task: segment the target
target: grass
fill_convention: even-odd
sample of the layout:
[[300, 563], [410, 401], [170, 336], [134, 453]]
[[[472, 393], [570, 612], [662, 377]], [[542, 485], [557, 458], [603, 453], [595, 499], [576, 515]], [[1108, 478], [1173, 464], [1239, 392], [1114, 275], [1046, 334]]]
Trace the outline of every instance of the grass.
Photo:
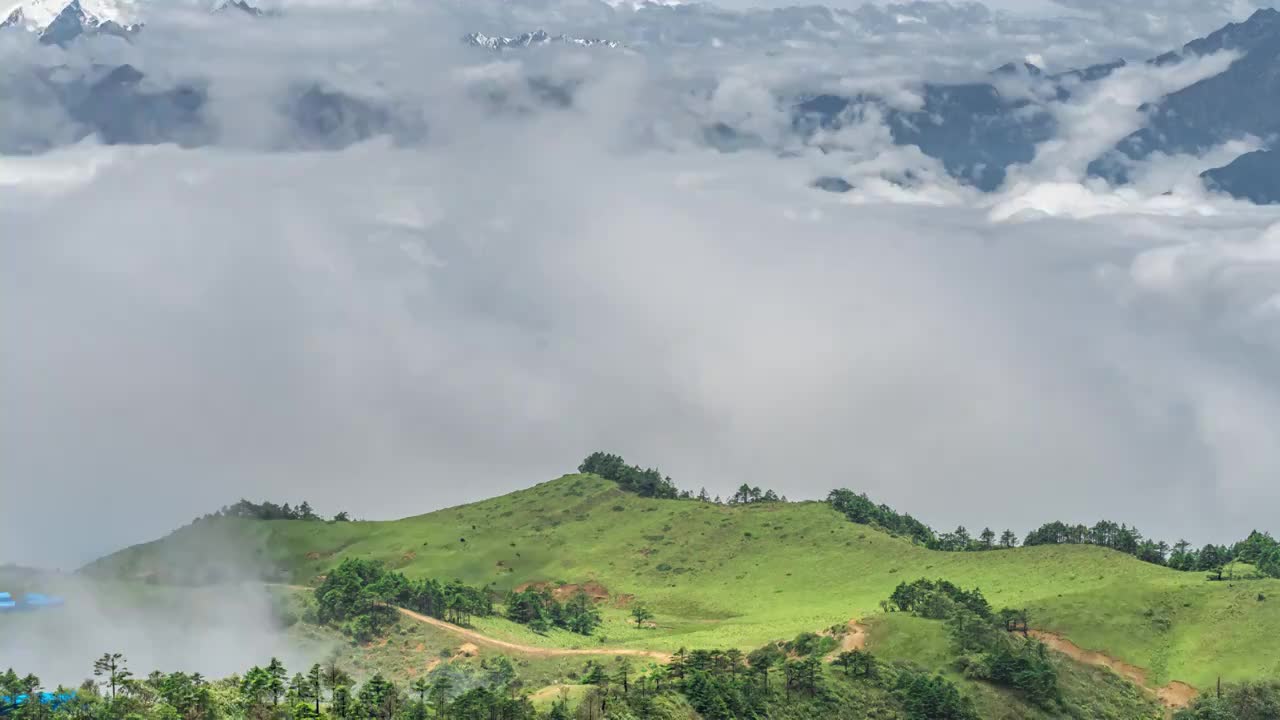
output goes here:
[[[1181, 573], [1145, 563], [1119, 553], [1091, 546], [1038, 547], [980, 553], [938, 553], [845, 519], [820, 502], [731, 507], [639, 498], [596, 476], [570, 475], [517, 493], [397, 521], [336, 523], [226, 519], [185, 528], [162, 540], [131, 548], [93, 563], [86, 571], [117, 578], [164, 577], [174, 573], [226, 573], [225, 566], [283, 567], [282, 579], [308, 585], [345, 557], [377, 558], [413, 577], [456, 578], [506, 591], [527, 582], [598, 583], [608, 590], [603, 633], [609, 645], [672, 651], [680, 647], [756, 647], [766, 642], [873, 615], [898, 582], [925, 576], [981, 588], [994, 606], [1029, 607], [1033, 626], [1064, 634], [1078, 644], [1150, 670], [1156, 683], [1178, 679], [1206, 689], [1222, 674], [1229, 681], [1276, 674], [1280, 631], [1280, 580], [1208, 582], [1203, 573]], [[485, 633], [533, 645], [580, 647], [599, 641], [560, 631], [543, 636], [497, 618], [476, 621]], [[644, 601], [656, 614], [657, 628], [639, 630], [627, 622], [629, 602]], [[223, 566], [208, 568], [209, 547], [220, 547]]]

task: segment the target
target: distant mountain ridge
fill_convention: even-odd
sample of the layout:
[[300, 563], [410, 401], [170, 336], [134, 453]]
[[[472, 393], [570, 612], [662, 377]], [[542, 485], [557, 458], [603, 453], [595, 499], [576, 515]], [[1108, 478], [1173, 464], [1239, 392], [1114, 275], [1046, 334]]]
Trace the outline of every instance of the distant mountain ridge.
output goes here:
[[599, 47], [618, 48], [622, 45], [615, 41], [597, 38], [587, 38], [575, 37], [563, 34], [551, 35], [544, 30], [540, 29], [528, 32], [512, 37], [492, 36], [477, 32], [469, 33], [463, 37], [463, 42], [469, 45], [494, 50], [521, 49], [549, 45], [572, 45], [584, 47]]
[[[821, 95], [798, 99], [793, 109], [795, 129], [810, 136], [820, 130], [836, 130], [873, 105], [882, 112], [896, 144], [918, 146], [926, 155], [939, 159], [951, 176], [980, 190], [994, 191], [1004, 183], [1009, 167], [1033, 160], [1038, 145], [1055, 137], [1059, 128], [1050, 110], [1053, 104], [1068, 101], [1081, 86], [1104, 80], [1127, 63], [1119, 61], [1048, 75], [1032, 64], [1007, 64], [992, 72], [990, 81], [965, 84], [924, 84], [922, 109], [908, 111], [890, 107], [874, 96]], [[1089, 164], [1088, 173], [1121, 184], [1128, 182], [1132, 165], [1155, 154], [1199, 153], [1227, 141], [1253, 137], [1270, 144], [1280, 135], [1280, 11], [1268, 9], [1255, 12], [1252, 16], [1148, 61], [1150, 65], [1163, 66], [1225, 50], [1240, 53], [1240, 57], [1221, 73], [1182, 88], [1141, 109], [1148, 115], [1146, 124]], [[1271, 164], [1276, 158], [1275, 150], [1205, 173], [1210, 187], [1253, 202], [1280, 202], [1280, 187]], [[1005, 93], [999, 80], [1020, 75], [1040, 96]]]
[[[792, 133], [785, 141], [819, 145], [838, 141], [838, 129], [862, 122], [872, 113], [887, 126], [894, 145], [917, 147], [960, 183], [987, 193], [1002, 188], [1012, 167], [1032, 162], [1040, 145], [1060, 135], [1056, 108], [1129, 65], [1121, 60], [1051, 74], [1029, 61], [1010, 62], [967, 84], [926, 82], [919, 86], [920, 107], [905, 110], [872, 93], [851, 95], [791, 93], [776, 100], [790, 111]], [[1280, 135], [1280, 11], [1268, 8], [1146, 61], [1148, 67], [1161, 67], [1226, 50], [1239, 55], [1224, 71], [1170, 93], [1143, 107], [1145, 125], [1087, 163], [1087, 173], [1115, 184], [1128, 183], [1137, 164], [1159, 155], [1199, 153], [1231, 141], [1248, 140], [1261, 151], [1201, 174], [1207, 188], [1255, 203], [1280, 203], [1275, 141]], [[81, 79], [37, 80], [43, 97], [58, 97], [76, 120], [108, 142], [201, 144], [218, 140], [214, 132], [189, 133], [199, 123], [203, 101], [198, 79], [171, 90], [173, 103], [160, 103], [165, 112], [152, 116], [165, 91], [140, 91], [138, 82], [90, 91], [89, 85], [102, 79], [95, 72]], [[0, 27], [38, 33], [41, 43], [67, 47], [84, 36], [107, 35], [129, 38], [143, 29], [126, 0], [29, 0], [12, 8]], [[335, 131], [353, 141], [388, 130], [387, 114], [365, 101], [344, 102], [307, 94], [283, 101], [296, 104], [308, 142], [322, 135], [321, 147], [334, 146]], [[465, 45], [496, 52], [573, 47], [626, 48], [616, 40], [536, 30], [511, 36], [472, 32], [460, 38]], [[528, 78], [528, 99], [502, 87], [481, 93], [495, 113], [518, 107], [569, 107], [581, 81], [571, 78]], [[726, 152], [765, 147], [767, 141], [727, 122], [714, 122], [701, 129], [701, 143]], [[241, 0], [221, 0], [209, 12], [255, 19], [275, 14]], [[40, 133], [32, 130], [30, 139], [0, 138], [0, 152], [39, 152]], [[857, 190], [859, 178], [823, 177], [815, 186], [838, 193]], [[920, 166], [903, 170], [925, 178], [932, 170]], [[638, 12], [677, 12], [669, 8], [647, 7]], [[806, 18], [817, 10], [795, 10]]]
[[[0, 30], [21, 29], [38, 35], [40, 43], [66, 46], [81, 37], [97, 35], [113, 35], [127, 39], [143, 29], [144, 23], [138, 19], [131, 5], [111, 0], [71, 0], [62, 5], [50, 4], [50, 0], [28, 0], [11, 8], [0, 22]], [[243, 0], [222, 0], [209, 11], [215, 14], [234, 11], [255, 17], [273, 16], [274, 12], [264, 11]]]

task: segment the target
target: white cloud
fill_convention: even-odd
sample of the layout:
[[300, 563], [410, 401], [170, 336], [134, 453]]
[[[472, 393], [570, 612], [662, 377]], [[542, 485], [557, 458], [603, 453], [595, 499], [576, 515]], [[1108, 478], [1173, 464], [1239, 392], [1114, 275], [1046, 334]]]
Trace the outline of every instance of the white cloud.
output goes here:
[[[1207, 195], [1194, 183], [1162, 191], [1199, 167], [1186, 158], [1158, 158], [1131, 189], [1082, 181], [1080, 144], [1111, 139], [1140, 121], [1138, 103], [1220, 68], [1223, 56], [1173, 68], [1123, 71], [1063, 114], [1071, 143], [1047, 147], [1006, 193], [988, 199], [958, 184], [916, 149], [895, 147], [875, 112], [804, 147], [788, 137], [783, 94], [800, 90], [870, 88], [906, 106], [920, 101], [910, 81], [929, 69], [976, 78], [1003, 61], [1039, 51], [1047, 65], [1120, 47], [1106, 37], [1081, 50], [1077, 26], [993, 18], [972, 7], [936, 8], [926, 33], [890, 35], [876, 12], [822, 26], [822, 13], [726, 15], [704, 7], [688, 27], [593, 6], [502, 6], [385, 7], [375, 13], [319, 6], [226, 33], [197, 12], [162, 12], [126, 55], [163, 81], [207, 74], [220, 144], [200, 149], [71, 147], [35, 157], [0, 157], [0, 345], [21, 350], [0, 354], [0, 477], [22, 479], [0, 510], [0, 559], [70, 565], [161, 532], [243, 494], [384, 518], [518, 488], [571, 469], [585, 452], [607, 448], [662, 467], [683, 483], [723, 491], [746, 481], [806, 498], [849, 484], [937, 523], [1025, 527], [1057, 517], [1088, 522], [1103, 513], [1163, 537], [1228, 540], [1245, 524], [1267, 524], [1277, 453], [1251, 429], [1280, 410], [1272, 332], [1280, 278], [1271, 273], [1274, 213]], [[375, 100], [426, 126], [424, 138], [366, 141], [332, 153], [266, 152], [282, 132], [280, 93], [311, 81]], [[618, 29], [665, 52], [535, 52], [497, 56], [459, 45], [463, 31], [530, 29], [475, 26], [485, 16], [510, 23], [563, 21], [554, 31]], [[756, 133], [783, 151], [713, 152], [699, 139], [703, 127], [720, 119]], [[14, 510], [55, 503], [80, 532], [27, 543], [38, 517]], [[0, 108], [0, 133], [37, 132], [45, 126], [37, 103]], [[575, 88], [569, 107], [540, 103], [527, 81], [534, 76]], [[839, 196], [807, 187], [819, 175], [845, 176], [855, 189]], [[721, 48], [682, 48], [678, 34], [724, 37]]]
[[1140, 108], [1178, 90], [1227, 70], [1240, 57], [1234, 52], [1220, 52], [1209, 56], [1195, 57], [1179, 63], [1161, 66], [1136, 64], [1117, 69], [1105, 79], [1079, 89], [1070, 101], [1046, 105], [1058, 123], [1058, 130], [1054, 138], [1040, 145], [1032, 163], [1011, 170], [1011, 183], [1045, 181], [1077, 181], [1084, 178], [1088, 164], [1144, 125], [1145, 118]]

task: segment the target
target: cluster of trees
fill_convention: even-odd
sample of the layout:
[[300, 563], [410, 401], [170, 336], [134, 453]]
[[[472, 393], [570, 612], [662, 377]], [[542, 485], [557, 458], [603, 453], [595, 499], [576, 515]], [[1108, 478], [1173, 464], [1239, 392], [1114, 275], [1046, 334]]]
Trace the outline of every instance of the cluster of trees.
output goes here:
[[[1056, 671], [1043, 644], [1026, 637], [1026, 610], [1006, 609], [995, 613], [978, 588], [966, 590], [944, 580], [920, 579], [910, 583], [902, 582], [886, 602], [890, 608], [946, 622], [953, 644], [959, 655], [959, 668], [966, 676], [1013, 688], [1021, 692], [1031, 701], [1048, 707], [1061, 700]], [[1021, 637], [1007, 631], [1018, 626], [1020, 620], [1023, 633]]]
[[1200, 696], [1193, 701], [1190, 706], [1179, 711], [1173, 715], [1173, 720], [1269, 720], [1280, 716], [1280, 681], [1249, 682], [1218, 688], [1217, 692]]
[[600, 614], [590, 597], [580, 589], [568, 600], [562, 603], [555, 598], [552, 593], [545, 589], [531, 587], [519, 592], [511, 591], [506, 597], [506, 614], [509, 619], [528, 626], [536, 632], [543, 633], [556, 626], [583, 635], [590, 635], [602, 622]]
[[126, 658], [117, 653], [102, 656], [94, 665], [95, 678], [86, 680], [78, 689], [58, 688], [42, 699], [40, 679], [32, 675], [20, 676], [11, 669], [0, 675], [0, 698], [10, 698], [7, 708], [0, 699], [0, 713], [17, 720], [291, 720], [425, 720], [429, 718], [450, 718], [454, 720], [532, 720], [538, 716], [529, 700], [517, 692], [521, 685], [508, 659], [486, 660], [478, 670], [447, 664], [403, 687], [377, 674], [358, 685], [346, 671], [332, 661], [292, 675], [278, 659], [225, 679], [211, 681], [198, 674], [153, 672], [145, 678], [136, 678], [128, 671]]
[[830, 492], [827, 499], [829, 505], [855, 523], [876, 526], [895, 535], [910, 537], [913, 541], [935, 550], [950, 551], [980, 551], [1013, 548], [1017, 546], [1017, 539], [1013, 531], [1007, 529], [999, 535], [989, 528], [985, 528], [974, 538], [963, 525], [949, 533], [936, 533], [931, 527], [908, 514], [898, 512], [888, 505], [875, 503], [864, 493], [859, 494], [847, 489], [837, 489]]
[[396, 606], [461, 625], [468, 625], [472, 617], [493, 615], [492, 594], [490, 589], [471, 586], [456, 580], [445, 583], [430, 578], [414, 582], [398, 572], [388, 570], [379, 562], [349, 557], [328, 574], [314, 592], [318, 607], [317, 618], [320, 623], [336, 625], [356, 639], [363, 642], [382, 635], [397, 619]]
[[850, 521], [860, 524], [877, 526], [894, 534], [910, 537], [918, 543], [929, 545], [936, 542], [935, 534], [929, 526], [906, 513], [899, 513], [887, 505], [873, 503], [865, 493], [859, 494], [847, 489], [835, 489], [828, 494], [827, 502], [832, 508], [846, 516]]
[[[378, 673], [359, 684], [333, 660], [293, 674], [277, 659], [222, 680], [211, 681], [197, 674], [155, 672], [143, 679], [134, 678], [121, 654], [106, 654], [94, 664], [94, 677], [75, 690], [57, 688], [58, 703], [28, 701], [8, 709], [15, 720], [393, 720], [549, 720], [666, 717], [676, 698], [706, 720], [753, 718], [796, 720], [820, 717], [844, 720], [879, 716], [919, 720], [979, 720], [971, 700], [963, 697], [953, 683], [907, 664], [882, 662], [861, 649], [841, 652], [830, 665], [821, 658], [831, 648], [806, 633], [789, 642], [773, 643], [746, 654], [736, 649], [678, 651], [670, 663], [635, 671], [628, 660], [617, 657], [611, 667], [592, 660], [583, 665], [578, 680], [591, 688], [576, 709], [563, 698], [541, 713], [534, 709], [511, 662], [505, 657], [486, 658], [478, 665], [446, 663], [402, 686]], [[39, 698], [40, 679], [11, 671], [0, 675], [0, 696]]]
[[[692, 500], [724, 504], [719, 496], [711, 497], [704, 486], [696, 495], [689, 491], [678, 489], [669, 476], [665, 476], [655, 468], [644, 469], [637, 465], [628, 465], [620, 455], [602, 452], [593, 452], [578, 467], [579, 473], [592, 473], [616, 482], [622, 489], [644, 497]], [[785, 502], [787, 498], [779, 496], [774, 490], [743, 484], [728, 500], [728, 504], [744, 504], [764, 502]]]
[[1047, 523], [1029, 533], [1023, 543], [1028, 546], [1059, 544], [1089, 544], [1105, 547], [1129, 554], [1143, 561], [1184, 571], [1206, 571], [1220, 574], [1223, 566], [1235, 560], [1253, 563], [1262, 573], [1280, 578], [1280, 546], [1269, 534], [1253, 531], [1247, 539], [1232, 546], [1208, 544], [1197, 550], [1184, 539], [1170, 546], [1167, 542], [1148, 539], [1135, 527], [1104, 520], [1090, 526], [1079, 524], [1072, 525], [1058, 521]]
[[[855, 685], [887, 695], [896, 711], [884, 708], [884, 716], [914, 720], [979, 720], [971, 700], [962, 696], [956, 686], [940, 676], [926, 674], [906, 664], [883, 664], [868, 652], [853, 650], [841, 653], [831, 665], [823, 662], [820, 647], [800, 637], [788, 643], [774, 643], [745, 654], [737, 650], [679, 650], [668, 665], [655, 667], [638, 676], [625, 661], [611, 671], [597, 662], [587, 662], [579, 682], [591, 686], [576, 713], [578, 719], [666, 717], [657, 711], [666, 695], [677, 694], [704, 720], [739, 720], [743, 718], [862, 718], [883, 716], [857, 703], [858, 696], [841, 692]], [[565, 707], [552, 707], [549, 718], [570, 718]]]
[[670, 478], [664, 475], [655, 468], [643, 469], [636, 465], [628, 465], [622, 457], [615, 454], [600, 452], [593, 452], [578, 467], [578, 472], [595, 474], [615, 482], [624, 490], [646, 497], [674, 499], [679, 497], [680, 493]]
[[957, 607], [963, 607], [981, 618], [988, 619], [992, 618], [992, 611], [988, 602], [978, 588], [967, 590], [941, 579], [934, 581], [922, 578], [912, 582], [903, 582], [898, 585], [887, 601], [889, 605], [886, 609], [893, 611], [909, 612], [931, 619], [947, 619]]
[[[257, 503], [240, 498], [236, 503], [226, 506], [215, 512], [207, 515], [201, 519], [208, 519], [218, 517], [230, 517], [263, 520], [292, 520], [319, 521], [324, 519], [315, 513], [311, 505], [305, 500], [294, 507], [287, 503], [281, 505], [268, 501]], [[348, 513], [344, 511], [337, 514], [331, 519], [336, 522], [350, 521]]]
[[[744, 483], [728, 500], [728, 504], [748, 504], [766, 502], [786, 502], [785, 497], [781, 497], [772, 489], [761, 490], [759, 486], [749, 486]], [[698, 499], [705, 501], [705, 488]]]
[[[1186, 539], [1172, 545], [1165, 542], [1146, 539], [1136, 527], [1104, 520], [1090, 526], [1054, 521], [1043, 525], [1027, 534], [1022, 546], [1061, 544], [1092, 544], [1127, 553], [1141, 560], [1179, 570], [1213, 572], [1219, 580], [1226, 565], [1236, 560], [1253, 564], [1260, 573], [1272, 577], [1280, 577], [1280, 543], [1267, 533], [1253, 531], [1246, 539], [1231, 546], [1208, 544], [1197, 550]], [[910, 537], [914, 541], [931, 549], [945, 551], [981, 551], [1013, 548], [1019, 545], [1016, 534], [1008, 528], [999, 534], [986, 527], [975, 537], [962, 525], [952, 532], [937, 533], [931, 527], [908, 514], [897, 512], [888, 505], [875, 503], [865, 493], [859, 494], [847, 489], [835, 489], [828, 494], [827, 502], [853, 522], [879, 527], [895, 535]]]
[[1253, 564], [1261, 573], [1270, 577], [1280, 577], [1280, 544], [1269, 533], [1261, 532], [1255, 530], [1244, 540], [1237, 543], [1231, 550], [1231, 559]]

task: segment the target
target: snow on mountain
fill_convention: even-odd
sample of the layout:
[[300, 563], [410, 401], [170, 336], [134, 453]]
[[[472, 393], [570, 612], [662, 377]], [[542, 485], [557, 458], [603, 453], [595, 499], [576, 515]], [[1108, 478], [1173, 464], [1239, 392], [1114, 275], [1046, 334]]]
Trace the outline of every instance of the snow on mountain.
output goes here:
[[136, 8], [133, 0], [74, 0], [70, 2], [63, 0], [24, 0], [0, 14], [5, 19], [0, 22], [0, 27], [20, 27], [30, 32], [43, 33], [67, 10], [71, 9], [71, 15], [83, 15], [83, 23], [86, 28], [95, 28], [106, 23], [112, 23], [123, 28], [131, 28], [136, 22]]
[[621, 9], [640, 10], [650, 6], [657, 7], [668, 7], [677, 6], [683, 4], [680, 0], [603, 0], [609, 5], [617, 9]]
[[568, 36], [563, 34], [552, 35], [540, 29], [533, 32], [526, 32], [514, 37], [490, 36], [477, 32], [464, 36], [463, 42], [473, 46], [494, 50], [515, 49], [557, 44], [562, 45], [575, 45], [585, 47], [603, 47], [616, 48], [622, 45], [615, 41], [596, 38], [584, 38]]
[[113, 19], [105, 19], [89, 13], [85, 11], [79, 0], [73, 0], [40, 32], [39, 41], [43, 44], [53, 44], [65, 46], [85, 34], [113, 35], [127, 39], [140, 28], [141, 24], [123, 24]]
[[211, 11], [214, 14], [220, 14], [227, 13], [234, 14], [241, 13], [253, 17], [266, 17], [278, 14], [273, 11], [265, 11], [243, 0], [222, 0], [215, 5]]

